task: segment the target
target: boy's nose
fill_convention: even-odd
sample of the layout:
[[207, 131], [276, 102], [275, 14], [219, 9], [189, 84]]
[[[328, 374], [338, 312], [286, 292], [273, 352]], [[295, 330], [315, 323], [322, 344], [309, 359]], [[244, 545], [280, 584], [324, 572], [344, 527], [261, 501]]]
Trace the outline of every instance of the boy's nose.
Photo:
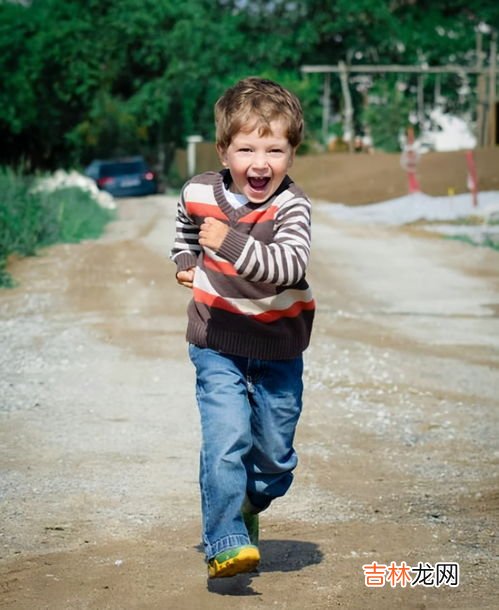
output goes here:
[[265, 169], [266, 168], [268, 164], [267, 157], [265, 153], [256, 153], [253, 158], [253, 163], [252, 163], [254, 168], [261, 168]]

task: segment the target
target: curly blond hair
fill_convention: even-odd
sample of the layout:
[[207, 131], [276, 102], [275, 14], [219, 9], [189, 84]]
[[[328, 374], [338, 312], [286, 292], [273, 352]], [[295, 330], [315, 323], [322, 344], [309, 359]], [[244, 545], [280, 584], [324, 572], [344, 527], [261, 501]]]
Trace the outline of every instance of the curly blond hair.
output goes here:
[[283, 120], [287, 128], [287, 137], [291, 146], [296, 149], [302, 141], [304, 126], [303, 112], [298, 98], [292, 93], [274, 81], [257, 77], [248, 77], [240, 81], [226, 91], [218, 100], [215, 105], [216, 145], [219, 149], [226, 150], [234, 137], [239, 131], [250, 132], [258, 127], [260, 136], [266, 136], [271, 134], [271, 122], [277, 120]]

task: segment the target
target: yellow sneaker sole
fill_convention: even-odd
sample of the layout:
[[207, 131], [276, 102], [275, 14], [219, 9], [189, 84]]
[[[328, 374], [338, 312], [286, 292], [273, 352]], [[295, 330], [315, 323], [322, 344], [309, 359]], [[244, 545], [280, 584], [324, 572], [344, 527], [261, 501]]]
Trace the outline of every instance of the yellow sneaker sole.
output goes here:
[[254, 571], [260, 562], [260, 554], [258, 548], [251, 546], [245, 546], [240, 548], [238, 552], [233, 557], [229, 557], [221, 561], [217, 560], [217, 557], [224, 557], [223, 553], [208, 562], [208, 574], [209, 578], [217, 578], [230, 577], [240, 573], [245, 573]]

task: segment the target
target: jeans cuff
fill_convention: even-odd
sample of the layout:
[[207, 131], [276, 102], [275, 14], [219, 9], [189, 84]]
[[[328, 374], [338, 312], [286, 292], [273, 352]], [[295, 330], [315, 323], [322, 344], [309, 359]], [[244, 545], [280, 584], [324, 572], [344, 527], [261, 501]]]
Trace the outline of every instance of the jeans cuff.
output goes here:
[[232, 548], [251, 544], [248, 536], [243, 534], [233, 534], [224, 537], [218, 540], [213, 545], [207, 542], [205, 545], [205, 549], [207, 560], [211, 559], [220, 553]]

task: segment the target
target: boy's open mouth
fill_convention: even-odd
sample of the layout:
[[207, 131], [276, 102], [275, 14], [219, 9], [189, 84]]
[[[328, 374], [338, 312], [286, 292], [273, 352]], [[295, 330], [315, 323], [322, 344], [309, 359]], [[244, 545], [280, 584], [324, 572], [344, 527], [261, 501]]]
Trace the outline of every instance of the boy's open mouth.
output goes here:
[[265, 190], [266, 186], [270, 182], [270, 178], [268, 177], [248, 177], [248, 182], [251, 188], [256, 191], [261, 191]]

